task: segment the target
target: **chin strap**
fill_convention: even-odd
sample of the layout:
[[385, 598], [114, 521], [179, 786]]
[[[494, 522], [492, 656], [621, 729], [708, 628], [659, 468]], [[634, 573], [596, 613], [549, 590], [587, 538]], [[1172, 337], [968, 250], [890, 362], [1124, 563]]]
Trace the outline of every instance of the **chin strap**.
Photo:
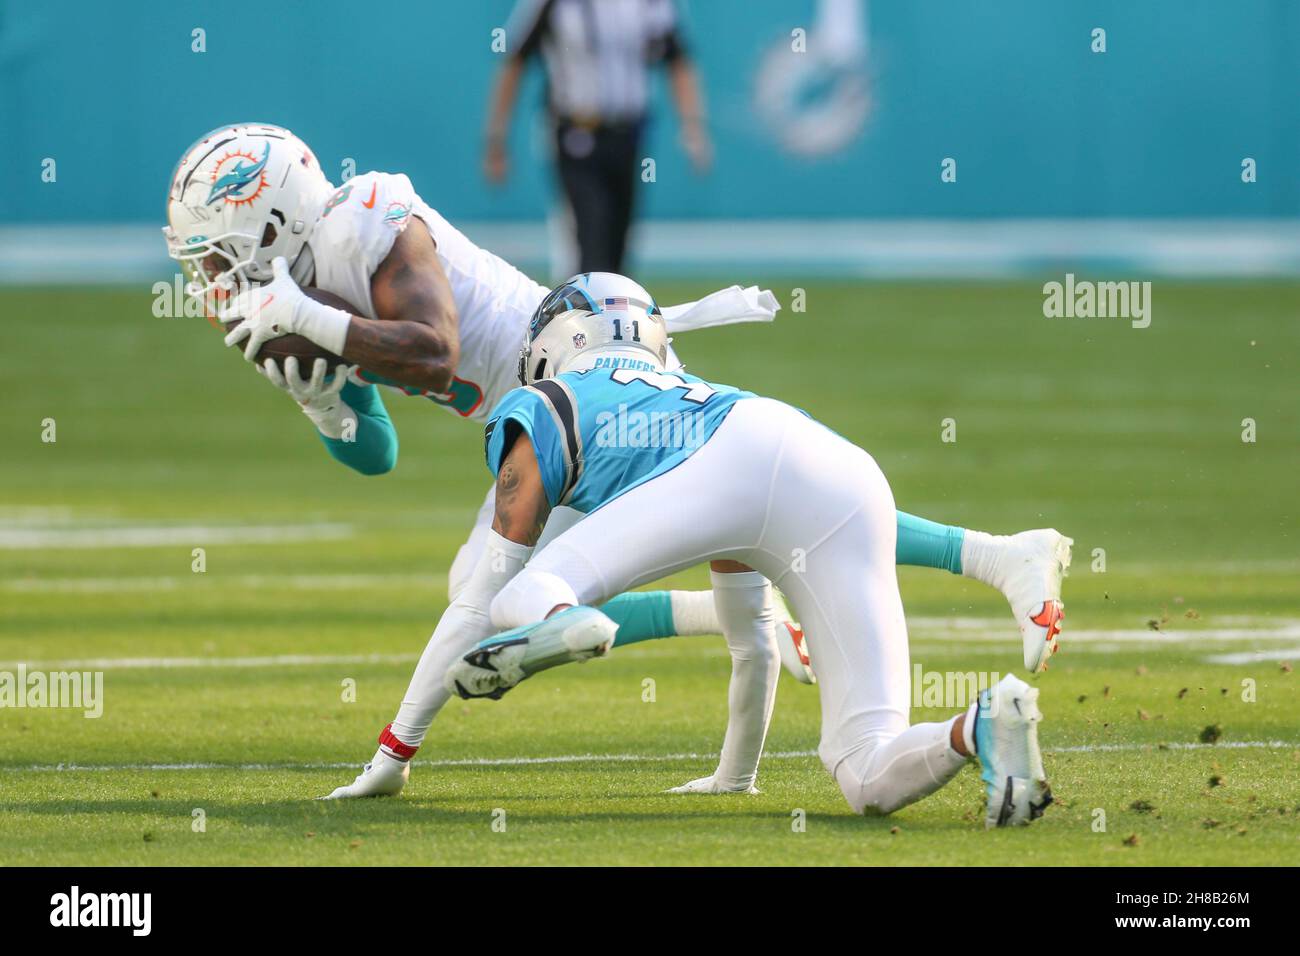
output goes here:
[[315, 277], [315, 271], [314, 254], [309, 244], [304, 243], [303, 248], [290, 267], [290, 276], [299, 287], [314, 285]]

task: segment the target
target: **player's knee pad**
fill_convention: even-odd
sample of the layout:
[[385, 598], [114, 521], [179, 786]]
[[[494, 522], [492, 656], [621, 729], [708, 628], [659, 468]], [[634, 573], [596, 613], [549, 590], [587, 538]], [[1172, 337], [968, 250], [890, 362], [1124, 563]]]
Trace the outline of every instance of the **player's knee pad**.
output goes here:
[[563, 579], [553, 573], [525, 568], [494, 599], [491, 606], [491, 618], [493, 626], [503, 630], [526, 625], [544, 619], [553, 608], [560, 604], [575, 605], [580, 603], [572, 587]]
[[873, 773], [874, 744], [869, 743], [867, 747], [848, 756], [837, 764], [833, 774], [841, 790], [854, 812], [861, 815], [886, 815], [911, 801], [905, 797], [901, 789], [890, 782], [884, 774]]
[[860, 815], [887, 815], [913, 801], [902, 794], [879, 782], [866, 783], [856, 782], [851, 786], [846, 785], [846, 781], [837, 774], [837, 779], [845, 796], [854, 812]]
[[965, 765], [967, 758], [957, 753], [948, 741], [952, 723], [948, 721], [914, 725], [897, 734], [889, 733], [869, 736], [862, 745], [837, 763], [834, 770], [836, 781], [855, 812], [862, 814], [887, 814], [916, 801], [942, 787]]

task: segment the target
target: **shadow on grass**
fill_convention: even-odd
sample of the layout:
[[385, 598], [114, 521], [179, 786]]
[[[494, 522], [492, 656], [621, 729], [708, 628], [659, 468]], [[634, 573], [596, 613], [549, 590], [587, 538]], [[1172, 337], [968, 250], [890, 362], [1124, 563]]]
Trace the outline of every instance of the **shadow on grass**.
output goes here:
[[[718, 832], [726, 828], [789, 830], [791, 818], [783, 803], [780, 807], [738, 806], [732, 797], [684, 797], [679, 804], [658, 812], [622, 806], [647, 800], [646, 793], [582, 800], [590, 809], [576, 810], [562, 804], [573, 797], [528, 795], [493, 797], [475, 795], [381, 798], [325, 802], [309, 798], [272, 801], [246, 801], [157, 798], [54, 801], [6, 801], [0, 804], [2, 813], [69, 819], [80, 817], [119, 818], [113, 827], [137, 825], [146, 832], [164, 820], [188, 829], [196, 806], [203, 808], [209, 829], [232, 824], [244, 830], [273, 831], [280, 835], [367, 836], [386, 831], [425, 837], [429, 830], [482, 831], [489, 826], [494, 808], [505, 807], [512, 826], [623, 826], [656, 825], [684, 837], [689, 832]], [[971, 829], [971, 823], [956, 816], [945, 820], [913, 821], [896, 817], [856, 816], [846, 807], [842, 813], [808, 812], [806, 819], [807, 830], [820, 836], [850, 840], [889, 833], [897, 827], [930, 832]], [[608, 807], [594, 806], [602, 800], [610, 802]]]

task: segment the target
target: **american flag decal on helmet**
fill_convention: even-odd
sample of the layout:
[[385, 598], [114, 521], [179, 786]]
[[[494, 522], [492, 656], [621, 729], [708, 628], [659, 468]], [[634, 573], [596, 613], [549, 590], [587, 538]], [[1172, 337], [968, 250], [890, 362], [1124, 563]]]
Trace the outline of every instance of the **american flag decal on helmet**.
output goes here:
[[623, 311], [627, 311], [629, 306], [629, 301], [627, 297], [606, 297], [604, 300], [604, 308], [608, 310]]

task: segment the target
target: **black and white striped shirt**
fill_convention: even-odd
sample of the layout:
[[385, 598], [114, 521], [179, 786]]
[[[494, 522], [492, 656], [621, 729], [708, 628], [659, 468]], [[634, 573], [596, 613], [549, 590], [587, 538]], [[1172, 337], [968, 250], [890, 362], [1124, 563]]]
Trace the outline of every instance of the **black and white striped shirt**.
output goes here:
[[550, 109], [557, 117], [588, 122], [621, 122], [638, 120], [646, 111], [650, 82], [649, 67], [657, 62], [672, 61], [684, 53], [673, 0], [520, 0], [506, 29], [508, 52], [522, 59], [540, 52], [545, 62]]

